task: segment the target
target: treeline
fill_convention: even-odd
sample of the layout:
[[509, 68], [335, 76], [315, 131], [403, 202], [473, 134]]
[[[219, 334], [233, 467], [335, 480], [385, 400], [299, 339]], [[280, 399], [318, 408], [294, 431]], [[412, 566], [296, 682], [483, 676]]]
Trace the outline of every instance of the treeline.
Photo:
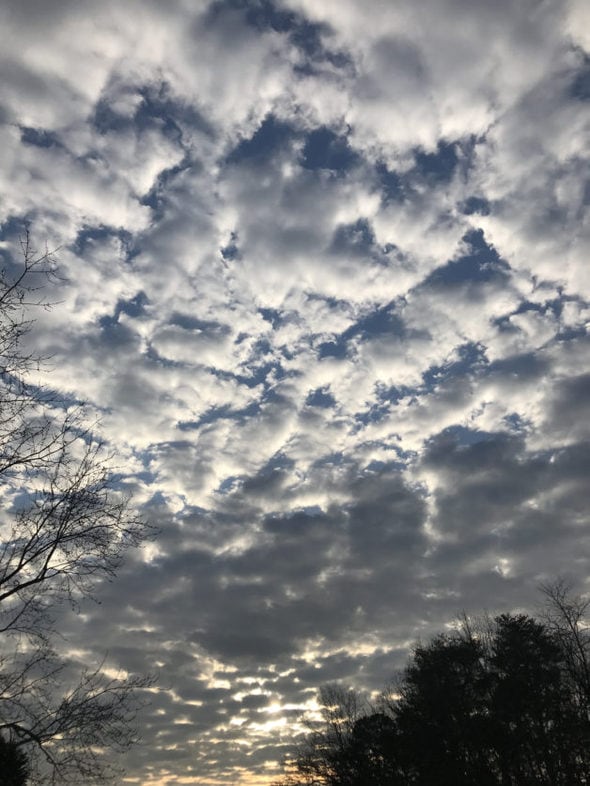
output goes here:
[[590, 631], [584, 620], [589, 602], [573, 596], [562, 581], [543, 588], [548, 602], [540, 619], [521, 614], [503, 614], [493, 619], [485, 617], [474, 622], [465, 617], [455, 631], [439, 635], [426, 644], [418, 644], [397, 684], [385, 692], [375, 708], [364, 707], [357, 694], [334, 685], [323, 689], [320, 695], [324, 719], [314, 727], [286, 764], [286, 776], [274, 786], [575, 786], [590, 783]]

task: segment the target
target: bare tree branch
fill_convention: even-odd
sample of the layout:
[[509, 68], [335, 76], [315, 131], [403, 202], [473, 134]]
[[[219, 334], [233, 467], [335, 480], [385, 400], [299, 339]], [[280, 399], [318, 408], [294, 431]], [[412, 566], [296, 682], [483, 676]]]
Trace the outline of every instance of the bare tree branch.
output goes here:
[[51, 253], [35, 254], [28, 230], [21, 239], [21, 266], [12, 263], [0, 272], [0, 643], [0, 742], [23, 750], [33, 766], [34, 782], [54, 784], [104, 782], [117, 772], [107, 751], [125, 750], [137, 740], [134, 722], [141, 695], [151, 684], [151, 678], [133, 675], [115, 680], [106, 675], [103, 661], [92, 670], [78, 668], [78, 678], [72, 677], [78, 664], [57, 654], [51, 643], [57, 634], [53, 612], [61, 603], [76, 605], [93, 594], [102, 578], [113, 579], [127, 549], [138, 545], [146, 535], [146, 526], [133, 510], [113, 470], [107, 448], [94, 435], [94, 427], [86, 423], [83, 407], [68, 408], [57, 393], [29, 382], [30, 371], [41, 368], [45, 360], [24, 348], [24, 339], [34, 323], [28, 316], [31, 307], [47, 307], [42, 288], [47, 279], [55, 276], [55, 261]]

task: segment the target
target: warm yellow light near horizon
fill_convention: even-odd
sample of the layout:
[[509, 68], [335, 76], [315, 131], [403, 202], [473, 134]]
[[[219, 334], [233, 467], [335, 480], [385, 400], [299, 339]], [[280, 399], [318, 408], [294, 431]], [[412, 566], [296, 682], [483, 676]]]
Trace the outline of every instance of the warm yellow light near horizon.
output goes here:
[[204, 779], [198, 778], [177, 776], [170, 774], [158, 779], [142, 780], [131, 778], [127, 778], [123, 779], [123, 783], [129, 786], [270, 786], [276, 780], [279, 775], [279, 767], [276, 771], [268, 775], [255, 775], [245, 772], [236, 776], [238, 779], [232, 779], [231, 783], [225, 779], [205, 778]]

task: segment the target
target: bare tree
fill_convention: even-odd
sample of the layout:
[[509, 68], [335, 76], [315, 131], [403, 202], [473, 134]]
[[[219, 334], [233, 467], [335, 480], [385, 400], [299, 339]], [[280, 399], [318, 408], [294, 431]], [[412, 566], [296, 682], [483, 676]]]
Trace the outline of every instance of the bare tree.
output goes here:
[[546, 600], [542, 615], [545, 623], [558, 640], [565, 656], [566, 666], [578, 703], [590, 722], [590, 599], [574, 594], [572, 587], [565, 579], [559, 578], [553, 582], [542, 585], [541, 589]]
[[0, 274], [0, 640], [0, 729], [4, 741], [23, 750], [42, 782], [61, 783], [82, 778], [87, 783], [108, 779], [115, 772], [103, 751], [113, 748], [126, 749], [137, 739], [133, 724], [138, 694], [151, 683], [149, 677], [107, 678], [101, 664], [71, 679], [72, 661], [57, 655], [54, 646], [56, 608], [65, 602], [75, 606], [85, 597], [91, 596], [101, 579], [113, 578], [128, 546], [137, 546], [146, 535], [145, 525], [132, 509], [122, 483], [116, 481], [107, 449], [93, 435], [93, 427], [86, 424], [82, 406], [69, 407], [59, 394], [30, 382], [30, 372], [44, 361], [26, 348], [31, 308], [45, 306], [41, 286], [56, 273], [51, 253], [35, 254], [28, 232], [22, 240], [20, 265], [10, 259]]
[[326, 786], [342, 783], [339, 779], [344, 765], [342, 760], [347, 756], [356, 723], [367, 714], [367, 707], [358, 693], [337, 684], [329, 684], [321, 687], [319, 692], [320, 718], [304, 721], [310, 732], [295, 746], [294, 753], [284, 764], [287, 774], [285, 778], [277, 782], [274, 786]]

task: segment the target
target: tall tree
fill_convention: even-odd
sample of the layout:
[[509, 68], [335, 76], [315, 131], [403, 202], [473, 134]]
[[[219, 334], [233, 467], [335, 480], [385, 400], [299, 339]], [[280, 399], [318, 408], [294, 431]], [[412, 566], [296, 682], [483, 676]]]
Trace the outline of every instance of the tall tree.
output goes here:
[[[417, 645], [393, 693], [378, 712], [364, 712], [352, 719], [334, 703], [324, 713], [324, 724], [304, 741], [291, 763], [290, 777], [281, 786], [316, 784], [323, 786], [571, 786], [590, 782], [590, 725], [585, 698], [585, 662], [588, 629], [584, 619], [585, 603], [568, 595], [559, 584], [549, 597], [552, 604], [547, 624], [526, 615], [503, 614], [492, 620], [484, 618], [474, 623], [465, 618], [457, 631], [437, 636], [427, 643]], [[332, 689], [332, 694], [346, 696], [344, 689]]]
[[338, 786], [370, 786], [375, 783], [381, 786], [402, 786], [405, 782], [403, 775], [403, 757], [401, 749], [399, 730], [396, 720], [384, 712], [378, 711], [357, 719], [344, 749], [338, 757]]
[[30, 381], [29, 373], [43, 361], [27, 347], [31, 308], [44, 306], [41, 288], [48, 276], [54, 276], [55, 264], [50, 253], [35, 254], [27, 233], [22, 242], [20, 264], [10, 257], [0, 276], [0, 567], [0, 731], [6, 744], [26, 751], [36, 778], [62, 784], [82, 778], [85, 783], [107, 779], [115, 771], [100, 749], [127, 748], [136, 738], [133, 723], [135, 697], [150, 681], [142, 676], [117, 681], [106, 677], [101, 667], [86, 671], [72, 684], [66, 676], [72, 668], [66, 657], [59, 657], [53, 647], [56, 608], [65, 602], [75, 605], [94, 591], [100, 579], [113, 577], [128, 547], [139, 545], [147, 530], [114, 480], [108, 454], [85, 423], [81, 408], [69, 409], [59, 395]]
[[8, 741], [0, 734], [0, 786], [26, 786], [29, 775], [29, 765], [25, 754], [14, 742]]
[[427, 644], [416, 647], [399, 686], [400, 697], [395, 706], [395, 715], [400, 731], [400, 741], [406, 774], [426, 786], [446, 786], [477, 783], [486, 784], [494, 783], [489, 770], [489, 720], [486, 703], [490, 683], [484, 664], [484, 649], [480, 641], [471, 635], [456, 633], [440, 635]]
[[558, 641], [565, 660], [565, 666], [581, 712], [590, 721], [590, 625], [588, 619], [590, 608], [590, 599], [576, 595], [569, 584], [563, 578], [544, 585], [540, 589], [545, 597], [545, 605], [542, 611], [543, 621]]
[[558, 747], [563, 741], [559, 732], [560, 714], [567, 704], [567, 696], [563, 695], [560, 667], [561, 653], [556, 643], [540, 623], [524, 615], [502, 615], [497, 620], [497, 627], [488, 664], [494, 681], [490, 704], [494, 725], [494, 744], [498, 759], [502, 783], [558, 783]]

